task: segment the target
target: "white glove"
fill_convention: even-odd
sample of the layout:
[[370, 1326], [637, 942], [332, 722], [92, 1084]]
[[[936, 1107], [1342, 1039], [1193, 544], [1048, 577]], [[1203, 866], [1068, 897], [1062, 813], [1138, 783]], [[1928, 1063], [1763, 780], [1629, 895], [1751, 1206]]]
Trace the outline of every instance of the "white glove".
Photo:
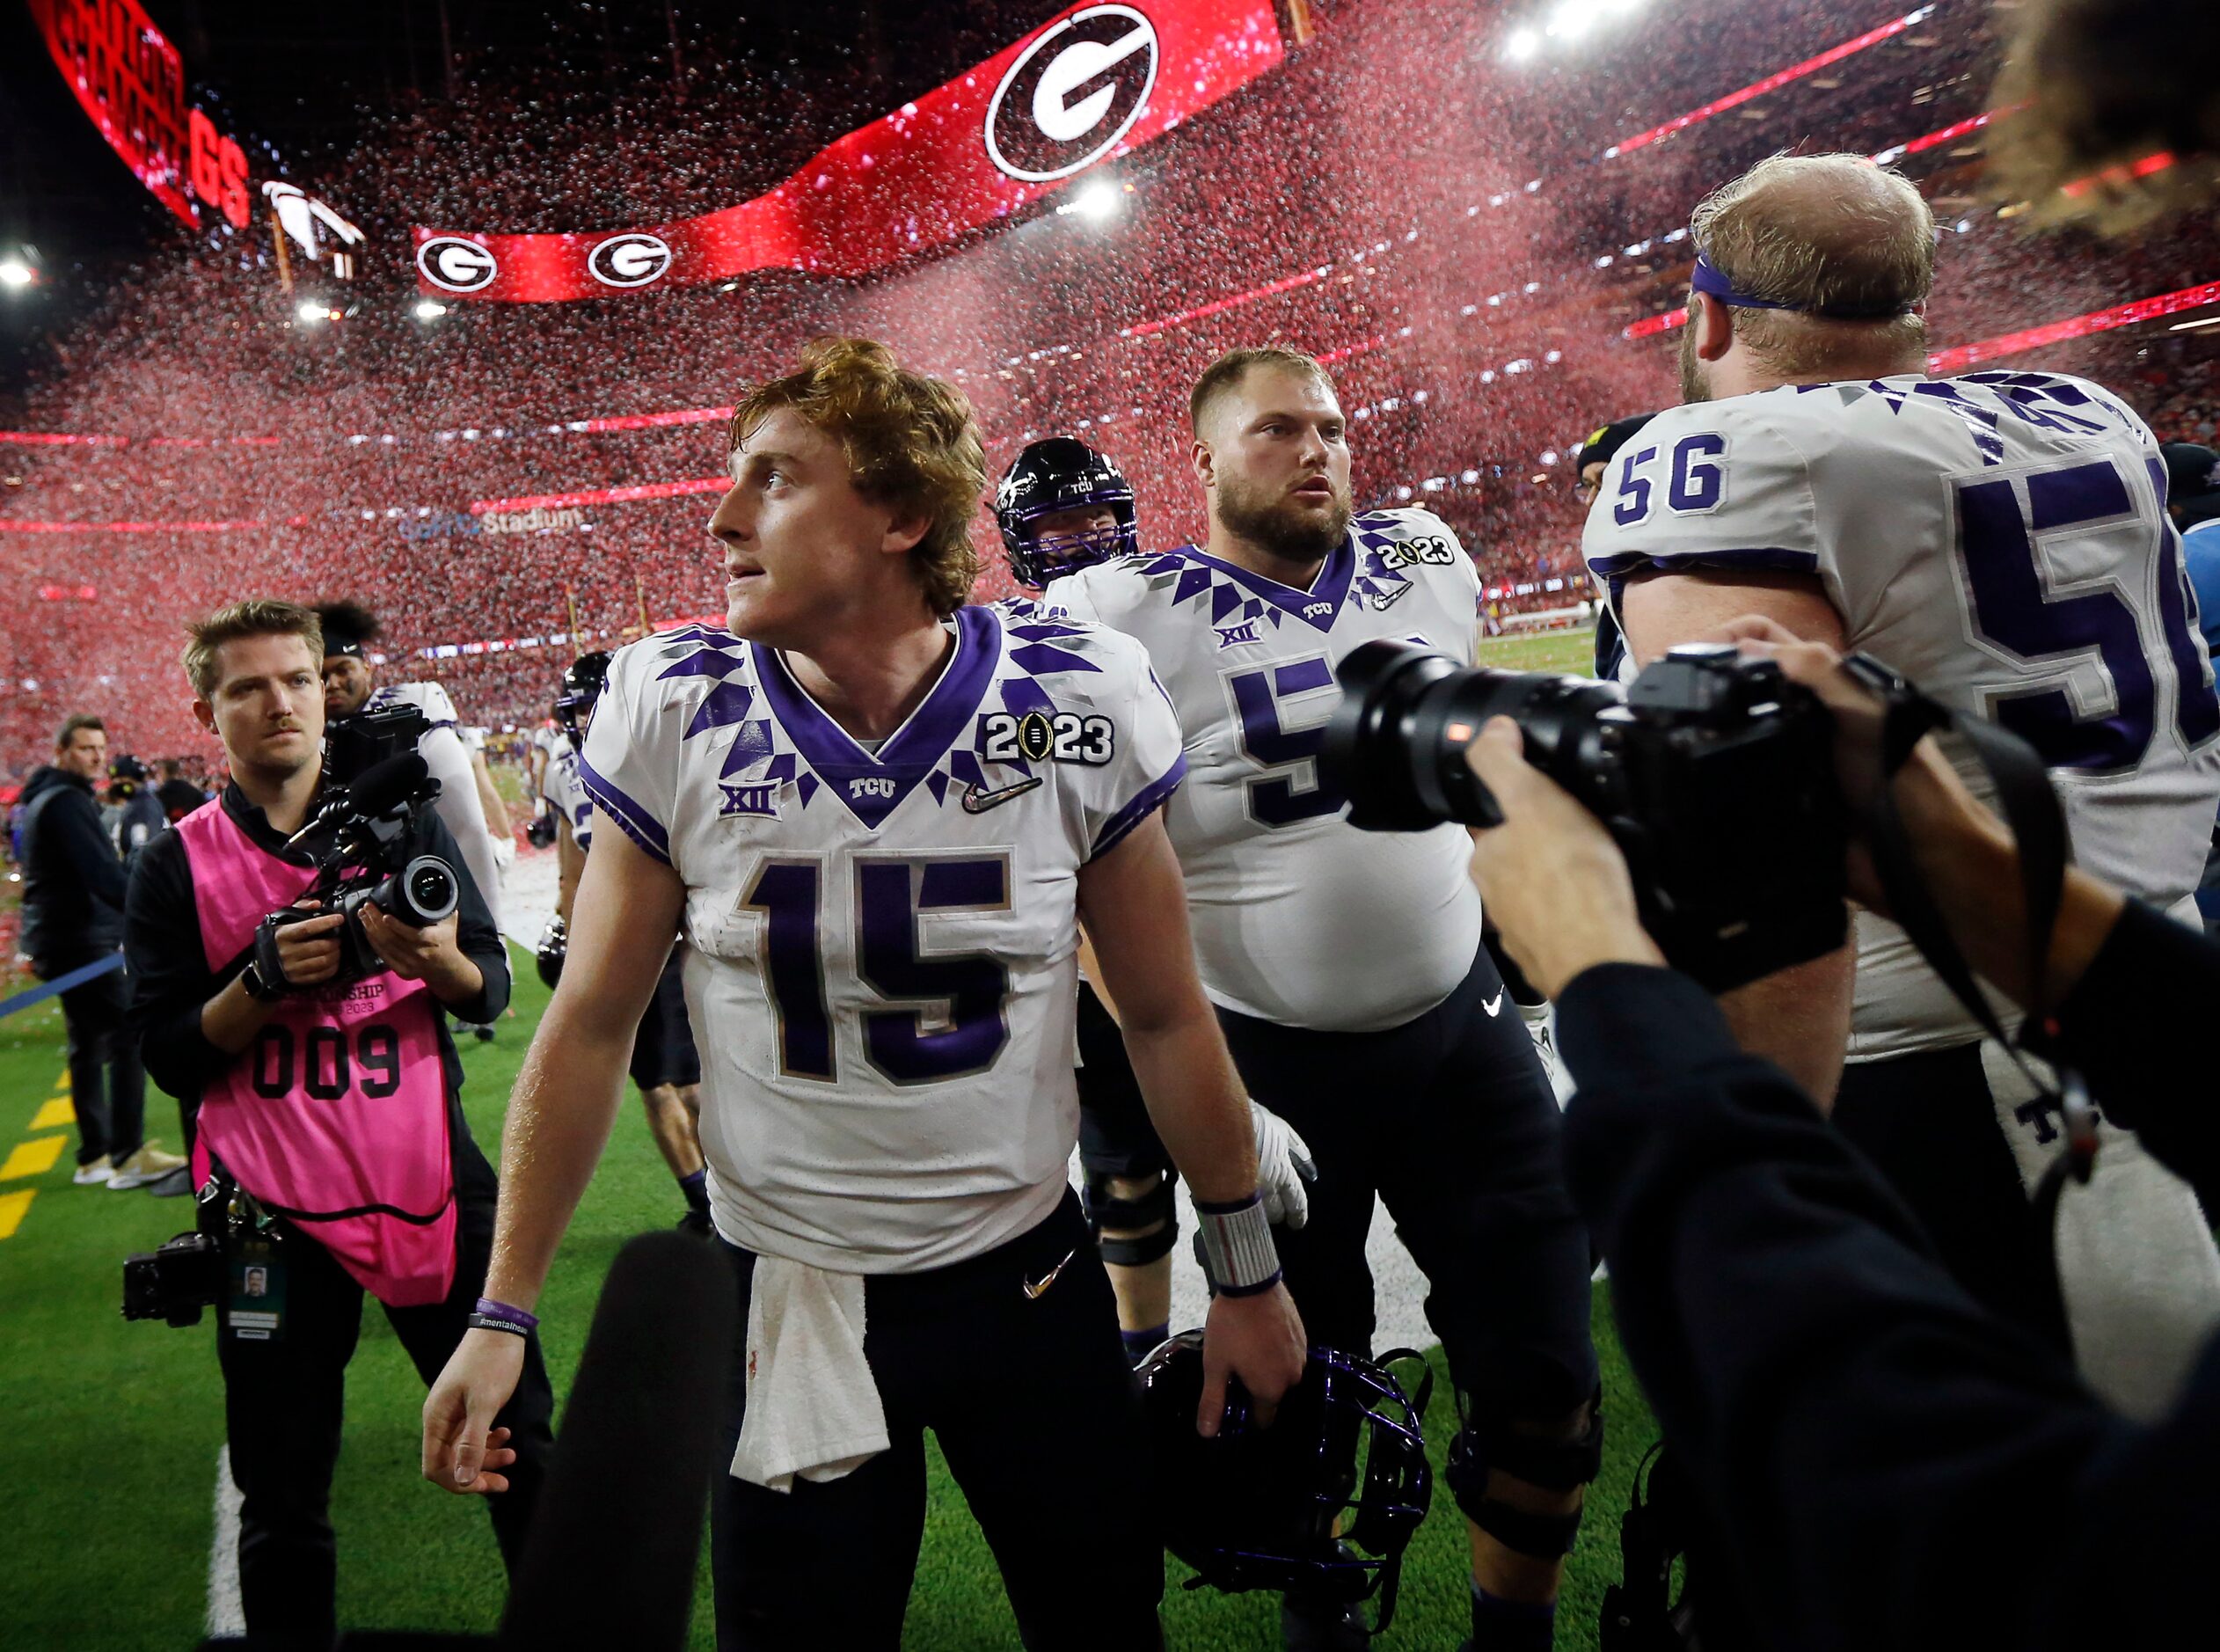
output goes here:
[[489, 833], [493, 847], [493, 858], [498, 869], [505, 871], [513, 866], [516, 857], [516, 846], [513, 835]]
[[1308, 1220], [1308, 1183], [1317, 1181], [1318, 1170], [1306, 1143], [1284, 1120], [1253, 1100], [1250, 1104], [1257, 1153], [1259, 1188], [1269, 1223], [1299, 1230]]

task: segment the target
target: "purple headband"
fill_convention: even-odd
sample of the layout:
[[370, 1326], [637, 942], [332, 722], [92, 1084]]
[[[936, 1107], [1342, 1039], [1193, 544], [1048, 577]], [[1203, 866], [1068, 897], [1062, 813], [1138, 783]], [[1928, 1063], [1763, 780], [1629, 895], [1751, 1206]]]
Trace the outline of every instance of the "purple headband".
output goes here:
[[1729, 307], [1785, 311], [1844, 319], [1887, 319], [1914, 313], [1920, 307], [1917, 303], [1872, 304], [1837, 304], [1823, 306], [1800, 306], [1756, 296], [1736, 289], [1731, 280], [1702, 253], [1698, 254], [1691, 283], [1694, 291], [1710, 295]]

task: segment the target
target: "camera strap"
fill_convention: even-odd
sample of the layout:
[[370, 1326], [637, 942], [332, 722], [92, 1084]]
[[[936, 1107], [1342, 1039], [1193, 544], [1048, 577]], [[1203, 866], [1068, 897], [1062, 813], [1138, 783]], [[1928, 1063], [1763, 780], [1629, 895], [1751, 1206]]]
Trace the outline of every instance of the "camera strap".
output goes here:
[[1886, 705], [1882, 738], [1883, 780], [1864, 814], [1877, 875], [1892, 905], [1895, 919], [1950, 991], [2061, 1117], [2065, 1145], [2043, 1173], [2032, 1196], [2044, 1226], [2049, 1227], [2065, 1178], [2088, 1182], [2098, 1151], [2097, 1118], [2078, 1071], [2056, 1064], [2057, 1083], [2048, 1084], [2026, 1059], [2022, 1038], [2008, 1034], [1975, 978], [1920, 873], [1889, 784], [1926, 733], [1947, 728], [1964, 739], [1992, 782], [1997, 804], [2016, 844], [2026, 924], [2030, 1013], [2026, 1026], [2048, 1024], [2048, 960], [2071, 847], [2064, 817], [2041, 759], [2024, 739], [1990, 721], [1956, 716], [1913, 688], [1896, 672], [1865, 655], [1851, 655], [1844, 664], [1860, 683], [1880, 693]]

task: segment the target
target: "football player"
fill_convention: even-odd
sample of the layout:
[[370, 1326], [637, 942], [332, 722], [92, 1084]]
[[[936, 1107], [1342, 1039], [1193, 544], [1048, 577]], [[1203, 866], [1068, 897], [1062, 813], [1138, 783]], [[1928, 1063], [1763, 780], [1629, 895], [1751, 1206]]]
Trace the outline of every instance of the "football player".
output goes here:
[[1215, 1282], [1198, 1427], [1216, 1429], [1233, 1377], [1267, 1416], [1304, 1367], [1304, 1332], [1279, 1277], [1245, 1096], [1195, 976], [1184, 896], [1159, 812], [1186, 771], [1177, 724], [1136, 644], [1106, 629], [965, 603], [978, 567], [968, 537], [986, 482], [976, 425], [960, 391], [899, 368], [880, 345], [833, 338], [809, 346], [799, 370], [744, 396], [730, 427], [731, 488], [710, 523], [724, 548], [729, 631], [694, 626], [629, 645], [613, 659], [580, 767], [602, 827], [576, 895], [571, 955], [509, 1106], [500, 1239], [486, 1318], [444, 1372], [426, 1412], [425, 1473], [450, 1489], [484, 1489], [486, 1422], [517, 1378], [522, 1342], [499, 1326], [532, 1304], [609, 1129], [624, 1049], [675, 926], [688, 933], [687, 991], [705, 1055], [701, 1124], [713, 1214], [745, 1311], [712, 1504], [712, 1565], [720, 1647], [896, 1647], [923, 1528], [929, 1426], [992, 1546], [1028, 1647], [1154, 1648], [1163, 1558], [1143, 1475], [1143, 1429], [1105, 1275], [1066, 1175], [1077, 1128], [1071, 1064], [1078, 918], [1084, 914], [1156, 1122], [1196, 1197]]
[[[1953, 711], [1994, 720], [2026, 737], [2049, 765], [2082, 865], [2162, 907], [2189, 907], [2220, 800], [2220, 703], [2194, 624], [2158, 445], [2139, 418], [2107, 389], [2054, 372], [1996, 369], [1931, 379], [1922, 311], [1932, 282], [1936, 232], [1930, 209], [1908, 179], [1855, 156], [1771, 157], [1708, 198], [1693, 215], [1695, 269], [1681, 360], [1686, 405], [1659, 415], [1613, 460], [1585, 530], [1584, 553], [1625, 629], [1634, 668], [1746, 612], [1764, 615], [1810, 640], [1881, 657]], [[2220, 1305], [2220, 1261], [2190, 1193], [2108, 1127], [2093, 1184], [2063, 1202], [2056, 1251], [2024, 1195], [2057, 1141], [2057, 1126], [1895, 925], [1859, 912], [1854, 947], [1725, 996], [1738, 1036], [1787, 1070], [1897, 1183], [1960, 1279], [1986, 1302], [2078, 1354], [2083, 1372], [2118, 1406], [2137, 1414], [2164, 1404]], [[1968, 783], [1986, 797], [1986, 777], [1960, 752]]]
[[[460, 848], [467, 870], [491, 909], [500, 913], [498, 850], [488, 826], [478, 786], [483, 755], [474, 757], [459, 733], [459, 716], [445, 688], [434, 680], [404, 681], [380, 686], [369, 649], [381, 630], [378, 618], [361, 604], [341, 601], [314, 605], [326, 640], [323, 677], [327, 720], [398, 704], [415, 706], [430, 726], [418, 745], [432, 777], [442, 783], [436, 809]], [[490, 1037], [491, 1028], [479, 1028], [480, 1038]]]
[[[636, 1031], [628, 1072], [639, 1093], [656, 1143], [689, 1207], [679, 1225], [705, 1237], [712, 1232], [698, 1130], [700, 1064], [685, 1005], [683, 983], [684, 943], [675, 940], [661, 969], [654, 995]], [[606, 650], [583, 654], [566, 670], [554, 707], [564, 731], [546, 765], [542, 798], [556, 822], [558, 860], [557, 910], [538, 947], [541, 974], [551, 987], [558, 983], [564, 962], [576, 888], [593, 837], [593, 808], [580, 773], [580, 753], [612, 657]]]
[[[1128, 1356], [1136, 1364], [1170, 1336], [1172, 1254], [1179, 1234], [1172, 1162], [1151, 1123], [1110, 1005], [1092, 984], [1098, 972], [1083, 934], [1077, 1029], [1082, 1204], [1111, 1278]], [[1027, 445], [997, 487], [995, 515], [1012, 574], [1034, 596], [1054, 579], [1138, 550], [1134, 490], [1114, 460], [1073, 437], [1052, 437]], [[1281, 1152], [1293, 1158], [1297, 1190], [1311, 1170], [1306, 1144], [1260, 1108], [1253, 1116], [1260, 1153]], [[1290, 1212], [1291, 1225], [1301, 1226], [1306, 1212]]]
[[[1128, 632], [1143, 644], [1177, 710], [1191, 770], [1165, 822], [1184, 872], [1203, 981], [1247, 1088], [1318, 1150], [1308, 1225], [1281, 1239], [1288, 1283], [1316, 1342], [1369, 1354], [1377, 1317], [1364, 1246], [1380, 1198], [1428, 1282], [1428, 1318], [1442, 1341], [1466, 1420], [1450, 1451], [1450, 1482], [1471, 1526], [1474, 1644], [1482, 1650], [1548, 1647], [1559, 1577], [1602, 1449], [1596, 1361], [1588, 1334], [1588, 1246], [1558, 1173], [1559, 1109], [1535, 1049], [1481, 943], [1481, 910], [1466, 874], [1470, 840], [1454, 825], [1406, 836], [1362, 833], [1345, 821], [1347, 800], [1318, 767], [1340, 659], [1360, 643], [1384, 638], [1416, 640], [1471, 662], [1480, 587], [1474, 566], [1447, 524], [1421, 509], [1352, 513], [1347, 428], [1329, 376], [1312, 358], [1279, 348], [1230, 351], [1205, 369], [1191, 396], [1194, 468], [1208, 503], [1209, 544], [1092, 567], [1050, 585], [1043, 603]], [[1364, 1629], [1340, 1606], [1289, 1597], [1282, 1617], [1289, 1647], [1358, 1646]]]

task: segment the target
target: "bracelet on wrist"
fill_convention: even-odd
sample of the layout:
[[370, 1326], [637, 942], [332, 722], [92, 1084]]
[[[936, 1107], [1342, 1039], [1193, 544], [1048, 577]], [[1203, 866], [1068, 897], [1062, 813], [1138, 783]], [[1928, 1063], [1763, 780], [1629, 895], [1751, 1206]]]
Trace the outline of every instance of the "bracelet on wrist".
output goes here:
[[523, 1335], [536, 1329], [539, 1322], [537, 1318], [527, 1311], [490, 1297], [481, 1297], [476, 1302], [471, 1318], [473, 1325], [481, 1319], [498, 1322], [484, 1328], [505, 1328]]
[[497, 1332], [522, 1338], [531, 1335], [530, 1329], [505, 1319], [473, 1312], [466, 1319], [469, 1328]]
[[1260, 1294], [1280, 1282], [1281, 1268], [1260, 1192], [1230, 1203], [1215, 1203], [1198, 1200], [1194, 1202], [1202, 1241], [1205, 1269], [1214, 1293], [1233, 1297]]

